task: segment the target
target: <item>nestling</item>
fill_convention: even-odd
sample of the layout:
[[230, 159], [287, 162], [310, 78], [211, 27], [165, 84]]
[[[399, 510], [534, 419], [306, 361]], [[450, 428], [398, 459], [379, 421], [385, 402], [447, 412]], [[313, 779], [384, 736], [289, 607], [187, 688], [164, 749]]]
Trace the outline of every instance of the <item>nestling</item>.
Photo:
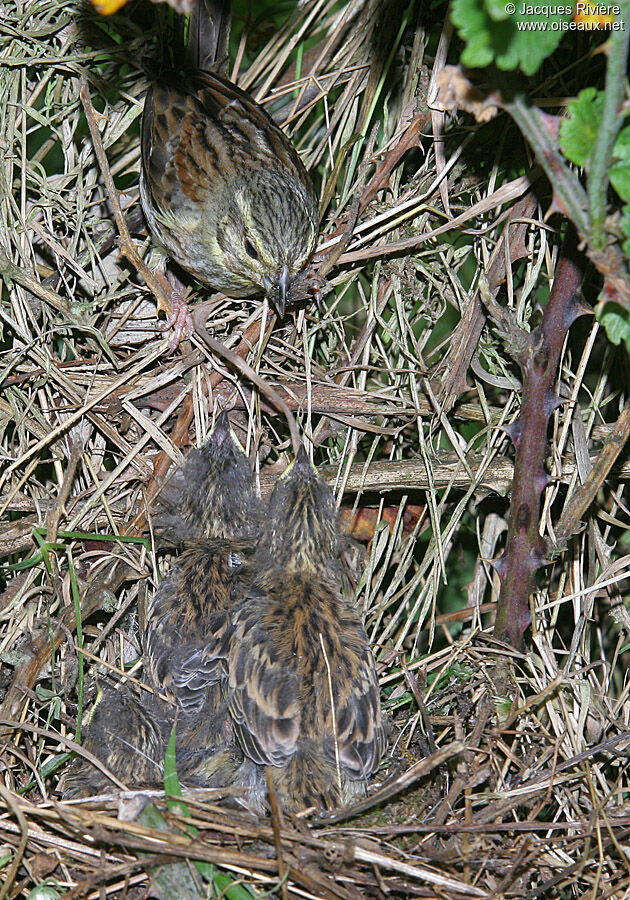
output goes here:
[[[242, 788], [252, 809], [265, 809], [268, 766], [280, 801], [287, 810], [335, 807], [365, 793], [367, 780], [378, 768], [386, 743], [374, 658], [360, 619], [342, 597], [339, 538], [333, 494], [316, 472], [303, 449], [277, 483], [263, 516], [247, 460], [232, 436], [224, 414], [204, 447], [192, 453], [167, 492], [163, 527], [188, 547], [158, 589], [148, 611], [145, 647], [147, 677], [154, 687], [170, 695], [174, 705], [137, 710], [137, 700], [116, 692], [117, 700], [96, 710], [86, 745], [120, 777], [136, 786], [152, 778], [159, 783], [159, 766], [173, 722], [176, 726], [178, 772], [184, 783]], [[71, 777], [70, 792], [101, 784], [99, 773], [88, 777], [84, 763]], [[128, 717], [116, 734], [116, 717]]]
[[260, 527], [260, 505], [247, 459], [231, 434], [226, 413], [219, 417], [209, 441], [200, 449], [191, 452], [181, 473], [169, 487], [166, 495], [179, 493], [179, 512], [168, 512], [161, 522], [177, 536], [185, 537], [187, 549], [179, 558], [156, 592], [148, 610], [145, 640], [145, 668], [150, 683], [175, 701], [177, 713], [177, 748], [183, 774], [199, 755], [203, 758], [231, 738], [231, 724], [227, 716], [225, 690], [227, 671], [220, 651], [230, 629], [234, 594], [246, 560], [253, 552]]
[[[168, 729], [164, 706], [150, 693], [144, 691], [141, 698], [127, 685], [117, 690], [106, 686], [101, 690], [90, 715], [84, 748], [102, 762], [104, 767], [130, 788], [147, 787], [162, 783], [164, 757], [168, 739]], [[98, 768], [82, 756], [76, 756], [63, 777], [63, 798], [70, 799], [111, 792], [117, 789], [113, 782]]]
[[286, 809], [331, 808], [364, 793], [367, 779], [377, 770], [386, 742], [381, 714], [379, 688], [372, 651], [358, 617], [341, 596], [338, 536], [333, 495], [301, 449], [293, 465], [278, 481], [269, 504], [268, 527], [254, 560], [251, 585], [245, 582], [240, 605], [233, 612], [227, 664], [229, 675], [229, 710], [236, 738], [251, 766], [243, 768], [242, 784], [252, 786], [251, 764], [255, 764], [258, 775], [255, 789], [265, 794], [265, 766], [271, 766], [275, 788]]
[[210, 438], [201, 448], [190, 451], [182, 468], [176, 471], [163, 488], [159, 497], [160, 510], [156, 524], [162, 534], [178, 543], [186, 545], [209, 538], [223, 540], [243, 539], [249, 540], [258, 536], [262, 512], [261, 503], [255, 487], [249, 462], [231, 429], [227, 411], [218, 416]]
[[[170, 705], [146, 693], [141, 699], [127, 687], [107, 691], [95, 707], [87, 731], [85, 747], [130, 788], [162, 784], [163, 761], [172, 725], [176, 723], [177, 753], [180, 774], [199, 784], [228, 784], [243, 755], [233, 741], [226, 700], [227, 670], [219, 651], [231, 625], [230, 612], [232, 597], [244, 561], [251, 555], [260, 526], [260, 505], [247, 459], [231, 433], [226, 413], [219, 417], [210, 439], [201, 449], [191, 451], [182, 470], [175, 474], [163, 491], [158, 527], [172, 540], [187, 547], [157, 591], [148, 611], [145, 639], [145, 675], [156, 691], [171, 697]], [[65, 775], [64, 794], [70, 798], [113, 788], [111, 781], [87, 760], [78, 757]]]
[[163, 78], [149, 89], [145, 102], [142, 129], [142, 170], [140, 186], [142, 204], [151, 233], [169, 256], [201, 282], [234, 298], [265, 294], [281, 317], [295, 295], [296, 286], [303, 279], [316, 242], [318, 226], [318, 202], [309, 178], [295, 148], [262, 107], [254, 99], [216, 71], [201, 71], [191, 65], [216, 63], [217, 50], [198, 48], [199, 34], [222, 33], [221, 26], [203, 17], [229, 17], [229, 6], [210, 7], [202, 0], [197, 3], [190, 30], [186, 67]]

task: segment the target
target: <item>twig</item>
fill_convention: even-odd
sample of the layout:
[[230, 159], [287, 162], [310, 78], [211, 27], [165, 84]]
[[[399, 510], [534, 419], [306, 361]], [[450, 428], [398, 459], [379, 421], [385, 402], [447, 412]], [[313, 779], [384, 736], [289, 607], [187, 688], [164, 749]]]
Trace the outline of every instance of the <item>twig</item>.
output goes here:
[[435, 753], [437, 749], [435, 743], [434, 733], [424, 701], [421, 695], [415, 675], [411, 672], [407, 665], [405, 658], [401, 655], [401, 662], [405, 678], [411, 690], [421, 716], [430, 753]]
[[581, 519], [597, 494], [609, 472], [625, 445], [630, 434], [630, 404], [623, 410], [610, 435], [606, 438], [604, 445], [584, 483], [573, 493], [565, 509], [557, 526], [554, 530], [557, 543], [560, 547], [566, 540], [578, 530]]
[[604, 251], [607, 241], [607, 232], [605, 226], [610, 167], [615, 140], [624, 122], [624, 117], [620, 114], [624, 96], [628, 57], [628, 43], [630, 39], [630, 0], [619, 0], [618, 18], [623, 27], [618, 30], [613, 30], [607, 42], [607, 69], [601, 121], [591, 156], [588, 174], [588, 191], [590, 208], [591, 230], [590, 238], [593, 248], [598, 251]]
[[0, 900], [8, 896], [23, 860], [27, 845], [29, 832], [28, 823], [21, 809], [14, 802], [12, 793], [0, 781], [0, 795], [5, 801], [11, 811], [17, 818], [20, 829], [20, 838], [18, 846], [11, 863], [4, 875], [4, 881], [0, 891]]
[[[445, 361], [439, 368], [444, 375], [439, 396], [441, 406], [447, 413], [451, 408], [456, 398], [467, 388], [466, 377], [474, 354], [478, 348], [480, 339], [486, 320], [480, 298], [480, 292], [478, 288], [467, 304], [460, 322], [455, 330], [455, 334]], [[498, 292], [502, 284], [506, 279], [506, 256], [509, 251], [509, 260], [512, 264], [529, 254], [525, 239], [529, 225], [521, 220], [527, 219], [534, 213], [537, 203], [531, 190], [514, 205], [488, 263], [486, 275], [490, 291], [494, 295]]]
[[61, 486], [53, 508], [48, 513], [46, 519], [46, 542], [53, 544], [56, 542], [60, 518], [63, 512], [70, 493], [78, 465], [82, 457], [84, 449], [83, 441], [70, 437], [71, 450]]
[[[512, 117], [532, 147], [538, 162], [545, 172], [553, 188], [553, 209], [566, 215], [576, 228], [580, 239], [587, 242], [588, 256], [605, 279], [604, 299], [612, 299], [630, 310], [630, 278], [627, 261], [619, 245], [614, 243], [600, 245], [591, 238], [593, 224], [589, 207], [591, 202], [578, 177], [567, 165], [558, 147], [557, 130], [559, 122], [546, 115], [535, 106], [529, 104], [522, 95], [518, 95], [511, 101], [501, 101], [501, 105]], [[596, 197], [595, 208], [600, 216], [599, 201]], [[601, 182], [596, 191], [597, 196], [601, 189]]]
[[277, 797], [273, 780], [273, 772], [271, 766], [266, 766], [266, 775], [273, 833], [277, 859], [278, 863], [278, 875], [281, 882], [281, 893], [283, 900], [288, 900], [288, 891], [286, 882], [290, 868], [284, 864], [281, 836], [282, 820], [282, 812]]
[[[165, 451], [161, 451], [156, 457], [153, 467], [153, 474], [145, 488], [145, 495], [149, 507], [161, 489], [172, 463], [172, 457]], [[174, 426], [170, 436], [173, 443], [179, 447], [183, 446], [188, 443], [189, 427], [194, 415], [194, 405], [193, 398], [190, 393], [184, 401], [182, 410]], [[255, 321], [245, 332], [235, 351], [229, 351], [237, 355], [248, 353], [253, 343], [257, 341], [263, 324]], [[129, 527], [130, 533], [140, 532], [144, 529], [147, 519], [146, 512], [143, 508], [136, 516]], [[209, 378], [210, 387], [214, 389], [220, 384], [224, 377], [222, 372], [214, 371]], [[205, 383], [202, 390], [207, 393], [208, 388]], [[195, 320], [195, 328], [197, 332], [200, 328]]]
[[[360, 249], [355, 251], [351, 250], [343, 254], [338, 261], [342, 265], [388, 256], [391, 254], [415, 250], [423, 244], [451, 231], [455, 231], [471, 221], [523, 196], [539, 178], [540, 172], [539, 167], [534, 167], [528, 174], [503, 185], [491, 194], [476, 203], [454, 218], [427, 232], [384, 244]], [[496, 226], [495, 222], [488, 230]]]
[[171, 295], [172, 291], [166, 279], [151, 270], [139, 255], [132, 240], [119, 202], [118, 195], [104, 149], [96, 119], [96, 114], [89, 91], [87, 78], [84, 74], [80, 80], [80, 98], [85, 111], [94, 149], [110, 200], [118, 229], [120, 248], [123, 254], [136, 269], [154, 295], [157, 302], [158, 312], [165, 312], [169, 317], [172, 313], [171, 302]]
[[[338, 262], [353, 235], [356, 224], [362, 208], [363, 193], [358, 193], [349, 210], [346, 224], [340, 237], [323, 262], [317, 274], [322, 280], [327, 274]], [[368, 140], [363, 162], [357, 177], [358, 185], [363, 186], [365, 179], [365, 173], [370, 162], [379, 128], [377, 123], [373, 128]]]
[[[274, 407], [283, 413], [289, 426], [294, 453], [298, 451], [301, 441], [295, 418], [287, 403], [274, 388], [251, 367], [239, 353], [228, 348], [219, 341], [209, 335], [207, 331], [195, 323], [195, 332], [202, 341], [214, 352], [249, 380], [264, 394]], [[272, 327], [276, 316], [272, 316], [271, 327]]]

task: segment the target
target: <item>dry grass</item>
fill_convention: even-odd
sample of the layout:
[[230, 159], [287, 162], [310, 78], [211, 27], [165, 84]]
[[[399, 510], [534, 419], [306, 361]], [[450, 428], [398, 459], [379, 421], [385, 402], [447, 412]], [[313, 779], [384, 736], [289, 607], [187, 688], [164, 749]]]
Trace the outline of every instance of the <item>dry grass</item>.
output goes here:
[[[628, 516], [623, 487], [629, 469], [623, 458], [601, 489], [581, 531], [539, 578], [532, 646], [524, 658], [492, 643], [491, 620], [499, 583], [489, 562], [501, 552], [513, 453], [500, 424], [513, 420], [519, 408], [518, 374], [503, 340], [486, 323], [474, 288], [482, 272], [526, 325], [547, 293], [558, 247], [528, 186], [523, 143], [505, 119], [470, 132], [470, 123], [447, 124], [447, 144], [432, 141], [443, 125], [425, 102], [443, 60], [436, 50], [442, 24], [426, 10], [389, 0], [313, 1], [293, 11], [277, 31], [253, 17], [245, 30], [242, 85], [273, 104], [315, 173], [325, 204], [322, 246], [344, 232], [348, 245], [327, 279], [323, 309], [303, 308], [283, 328], [260, 328], [268, 314], [260, 305], [199, 294], [196, 307], [216, 338], [236, 350], [284, 397], [337, 494], [355, 540], [347, 555], [358, 604], [378, 653], [384, 705], [393, 723], [390, 748], [367, 808], [337, 817], [260, 822], [225, 809], [208, 793], [187, 796], [188, 817], [154, 798], [154, 819], [133, 821], [133, 798], [62, 804], [55, 791], [84, 710], [92, 702], [94, 677], [142, 678], [140, 636], [145, 606], [168, 560], [152, 545], [151, 505], [165, 476], [208, 432], [217, 408], [233, 408], [232, 421], [258, 459], [263, 490], [285, 466], [292, 452], [286, 418], [198, 339], [170, 356], [155, 321], [155, 300], [112, 241], [113, 216], [79, 99], [79, 79], [87, 75], [107, 156], [125, 210], [138, 211], [139, 126], [145, 77], [136, 64], [154, 36], [159, 7], [146, 6], [107, 22], [76, 2], [3, 0], [0, 4], [0, 112], [1, 434], [0, 549], [5, 566], [0, 604], [1, 697], [0, 864], [8, 897], [144, 897], [149, 883], [164, 897], [199, 896], [199, 871], [180, 859], [212, 863], [212, 895], [240, 896], [219, 877], [227, 870], [256, 896], [335, 897], [630, 897], [626, 749], [630, 708], [626, 681]], [[555, 417], [543, 532], [553, 543], [554, 525], [623, 407], [628, 362], [583, 319], [573, 330], [562, 365], [562, 405]], [[540, 86], [548, 97], [566, 97], [581, 87], [573, 68]], [[143, 253], [149, 244], [141, 224], [135, 232]]]

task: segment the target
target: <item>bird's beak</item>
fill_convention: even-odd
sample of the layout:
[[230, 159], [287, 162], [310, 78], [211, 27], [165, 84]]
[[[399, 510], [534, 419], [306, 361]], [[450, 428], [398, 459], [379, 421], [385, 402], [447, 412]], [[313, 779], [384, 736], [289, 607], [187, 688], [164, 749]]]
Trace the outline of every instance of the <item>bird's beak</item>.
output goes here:
[[279, 276], [274, 279], [277, 287], [277, 293], [274, 298], [274, 305], [280, 319], [284, 317], [288, 300], [291, 281], [288, 267], [285, 264]]

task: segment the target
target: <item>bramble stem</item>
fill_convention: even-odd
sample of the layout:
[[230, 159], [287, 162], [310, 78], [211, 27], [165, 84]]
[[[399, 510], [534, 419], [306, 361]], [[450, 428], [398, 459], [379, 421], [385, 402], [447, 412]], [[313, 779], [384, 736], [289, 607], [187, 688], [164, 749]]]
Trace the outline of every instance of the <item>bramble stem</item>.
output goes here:
[[507, 539], [504, 555], [496, 564], [501, 581], [494, 635], [517, 649], [522, 649], [524, 632], [531, 622], [529, 597], [534, 587], [536, 571], [545, 564], [546, 546], [540, 532], [540, 509], [542, 495], [549, 481], [545, 468], [545, 460], [549, 452], [547, 433], [549, 420], [557, 404], [555, 385], [558, 364], [567, 332], [574, 320], [584, 311], [580, 304], [579, 293], [582, 276], [581, 258], [577, 252], [574, 232], [571, 228], [557, 266], [553, 285], [541, 324], [529, 334], [519, 360], [523, 375], [523, 396], [520, 415], [509, 431], [516, 450]]

